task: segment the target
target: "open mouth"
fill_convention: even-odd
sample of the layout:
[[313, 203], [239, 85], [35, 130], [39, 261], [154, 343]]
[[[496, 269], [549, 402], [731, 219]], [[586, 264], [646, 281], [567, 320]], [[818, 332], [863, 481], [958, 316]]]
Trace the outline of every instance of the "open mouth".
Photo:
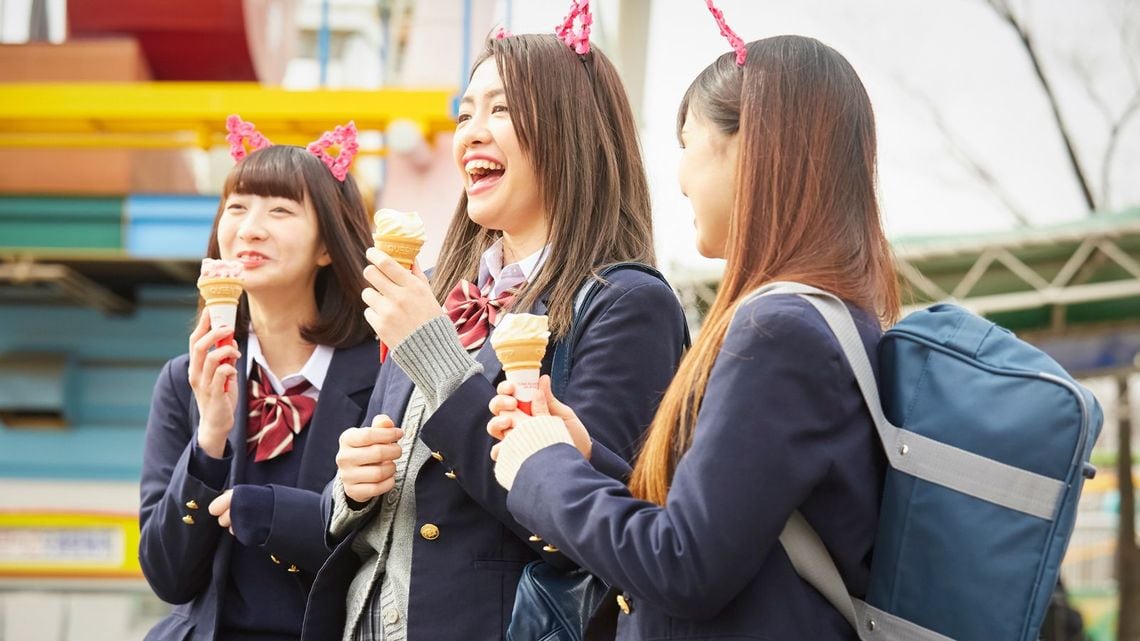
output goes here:
[[247, 269], [259, 266], [269, 260], [266, 256], [258, 252], [248, 251], [244, 251], [237, 254], [237, 258], [243, 265]]
[[500, 181], [505, 173], [505, 166], [497, 162], [483, 159], [477, 159], [466, 162], [465, 167], [470, 183], [467, 191], [469, 196], [489, 189]]

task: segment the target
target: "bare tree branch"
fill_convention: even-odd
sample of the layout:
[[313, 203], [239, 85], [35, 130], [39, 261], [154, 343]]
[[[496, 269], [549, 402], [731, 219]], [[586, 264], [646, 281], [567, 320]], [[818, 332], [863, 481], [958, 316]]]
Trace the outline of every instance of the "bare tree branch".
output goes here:
[[1042, 67], [1033, 39], [1023, 25], [1012, 12], [1006, 0], [987, 0], [989, 4], [1003, 21], [1013, 29], [1029, 59], [1035, 74], [1044, 91], [1063, 142], [1077, 182], [1090, 213], [1094, 213], [1098, 208], [1090, 185], [1076, 152], [1072, 137], [1061, 114], [1057, 97]]
[[916, 89], [900, 76], [895, 75], [894, 80], [901, 89], [924, 107], [931, 119], [942, 135], [944, 142], [951, 152], [951, 156], [976, 177], [983, 186], [1001, 203], [1014, 219], [1019, 227], [1031, 227], [1029, 218], [1002, 186], [1000, 182], [975, 154], [971, 153], [963, 144], [946, 121], [935, 101]]
[[1140, 89], [1134, 95], [1117, 121], [1113, 123], [1109, 132], [1109, 138], [1102, 163], [1102, 178], [1103, 200], [1106, 207], [1110, 207], [1111, 185], [1111, 171], [1115, 154], [1121, 137], [1120, 133], [1125, 129], [1130, 119], [1140, 112]]
[[1074, 55], [1067, 59], [1067, 63], [1089, 99], [1099, 111], [1104, 119], [1107, 126], [1111, 127], [1115, 120], [1112, 110], [1105, 99], [1097, 92], [1093, 80], [1093, 73], [1084, 62]]
[[1135, 6], [1121, 0], [1118, 4], [1118, 12], [1110, 17], [1113, 23], [1118, 25], [1124, 64], [1133, 82], [1133, 86], [1140, 90], [1140, 64], [1134, 56], [1134, 52], [1140, 48], [1140, 35], [1136, 35], [1137, 43], [1130, 42], [1134, 34], [1140, 34], [1140, 29], [1134, 29], [1133, 18], [1134, 14], [1130, 13], [1129, 8]]

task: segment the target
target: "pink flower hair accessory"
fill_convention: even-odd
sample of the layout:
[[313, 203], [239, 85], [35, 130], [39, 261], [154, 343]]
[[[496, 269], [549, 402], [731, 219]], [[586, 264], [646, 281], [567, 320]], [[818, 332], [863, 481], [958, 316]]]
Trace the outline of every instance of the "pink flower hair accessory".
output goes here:
[[745, 42], [729, 27], [725, 21], [723, 11], [715, 7], [712, 0], [706, 0], [706, 5], [712, 14], [718, 25], [721, 35], [727, 39], [736, 53], [736, 65], [743, 66], [746, 60], [747, 50]]
[[[343, 182], [346, 178], [349, 167], [358, 151], [357, 132], [354, 122], [351, 121], [345, 125], [335, 127], [333, 131], [327, 131], [316, 141], [309, 144], [307, 150], [318, 157], [325, 164], [336, 179]], [[328, 151], [337, 146], [335, 157]]]
[[[590, 52], [589, 34], [593, 18], [589, 8], [589, 0], [572, 0], [572, 5], [570, 11], [560, 24], [555, 27], [555, 34], [576, 53], [582, 57]], [[575, 24], [576, 20], [578, 24], [578, 29], [575, 33]]]
[[512, 34], [504, 25], [500, 25], [494, 34], [494, 39], [499, 40], [512, 36]]
[[227, 134], [226, 139], [230, 146], [230, 152], [235, 162], [243, 160], [250, 153], [273, 145], [264, 135], [260, 133], [252, 123], [241, 119], [237, 114], [228, 116], [226, 123]]

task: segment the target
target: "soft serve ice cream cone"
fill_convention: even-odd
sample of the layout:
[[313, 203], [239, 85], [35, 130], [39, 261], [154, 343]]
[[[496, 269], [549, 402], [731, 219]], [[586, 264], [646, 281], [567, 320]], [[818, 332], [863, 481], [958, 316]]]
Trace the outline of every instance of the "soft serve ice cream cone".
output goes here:
[[407, 269], [411, 268], [426, 238], [425, 228], [421, 217], [415, 212], [403, 212], [393, 209], [381, 209], [374, 214], [374, 228], [373, 237], [376, 248], [389, 255]]
[[547, 316], [522, 313], [508, 313], [501, 316], [490, 340], [506, 374], [506, 378], [515, 385], [515, 396], [519, 404], [519, 409], [528, 414], [531, 414], [531, 405], [537, 393], [542, 361], [546, 351], [550, 335]]
[[[422, 220], [417, 212], [403, 212], [393, 209], [380, 209], [374, 215], [373, 239], [376, 248], [390, 256], [407, 269], [411, 269], [426, 238], [426, 231]], [[380, 361], [384, 363], [388, 351], [387, 345], [380, 343]]]
[[202, 262], [200, 277], [197, 284], [210, 316], [212, 329], [223, 327], [235, 327], [238, 303], [243, 290], [242, 278], [243, 267], [241, 262], [205, 258]]
[[[202, 262], [200, 277], [197, 284], [210, 318], [211, 329], [222, 327], [235, 328], [237, 309], [243, 289], [242, 279], [243, 269], [242, 262], [205, 258]], [[215, 347], [231, 344], [233, 340], [231, 336], [218, 342]], [[226, 387], [228, 392], [228, 380]]]

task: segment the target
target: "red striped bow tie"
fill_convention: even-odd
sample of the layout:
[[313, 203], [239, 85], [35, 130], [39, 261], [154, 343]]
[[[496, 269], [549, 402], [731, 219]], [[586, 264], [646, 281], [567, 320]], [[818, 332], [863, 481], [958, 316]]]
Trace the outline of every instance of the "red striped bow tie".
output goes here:
[[511, 292], [506, 292], [494, 299], [490, 298], [491, 282], [481, 291], [474, 283], [461, 279], [445, 300], [444, 309], [456, 328], [461, 344], [468, 350], [481, 348], [490, 332], [490, 328], [496, 325], [499, 311], [510, 306], [516, 296]]
[[307, 426], [315, 409], [316, 400], [302, 394], [313, 386], [307, 381], [303, 381], [279, 395], [275, 393], [269, 381], [269, 377], [260, 365], [256, 366], [249, 379], [249, 410], [246, 441], [248, 454], [254, 454], [254, 463], [271, 459], [292, 450], [295, 437]]

